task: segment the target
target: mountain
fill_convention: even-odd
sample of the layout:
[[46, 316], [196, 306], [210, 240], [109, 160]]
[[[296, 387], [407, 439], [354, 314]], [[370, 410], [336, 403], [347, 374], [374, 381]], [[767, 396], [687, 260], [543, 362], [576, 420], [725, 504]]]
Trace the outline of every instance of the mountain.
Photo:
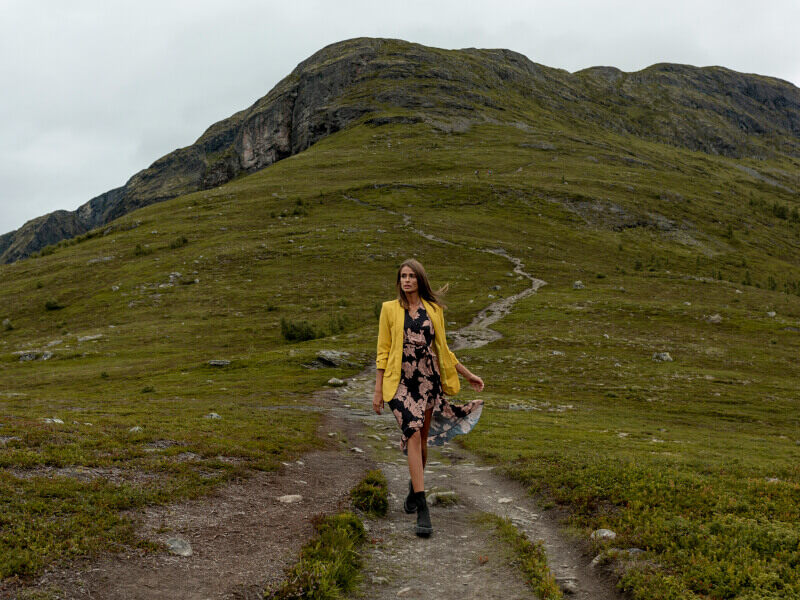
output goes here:
[[360, 38], [327, 46], [304, 61], [266, 95], [251, 106], [208, 128], [193, 145], [173, 151], [130, 178], [125, 184], [88, 201], [74, 212], [59, 211], [31, 220], [17, 230], [0, 236], [0, 262], [11, 263], [64, 240], [86, 233], [136, 209], [193, 191], [217, 187], [243, 174], [252, 173], [302, 151], [327, 136], [357, 122], [377, 125], [424, 122], [444, 130], [457, 130], [480, 122], [511, 121], [535, 131], [553, 123], [576, 131], [597, 129], [716, 155], [738, 158], [800, 157], [800, 90], [786, 81], [757, 75], [739, 73], [720, 67], [657, 64], [632, 74], [610, 67], [594, 67], [574, 73], [542, 66], [511, 50], [442, 50], [398, 40]]

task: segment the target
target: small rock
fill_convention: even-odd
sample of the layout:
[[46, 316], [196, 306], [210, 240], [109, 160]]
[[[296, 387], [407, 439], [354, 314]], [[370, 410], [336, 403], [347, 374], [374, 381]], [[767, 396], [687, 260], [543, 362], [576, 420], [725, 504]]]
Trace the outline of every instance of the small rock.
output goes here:
[[42, 418], [45, 423], [61, 424], [65, 423], [59, 418]]
[[120, 287], [117, 285], [113, 285], [111, 288], [113, 292], [119, 291]]
[[569, 578], [570, 579], [564, 578], [566, 579], [557, 579], [557, 583], [564, 593], [569, 594], [574, 594], [578, 592], [579, 588], [576, 580]]
[[776, 477], [767, 477], [766, 480], [766, 482], [771, 483], [779, 483], [780, 481], [780, 479]]
[[498, 504], [507, 504], [512, 502], [513, 500], [512, 498], [504, 497], [497, 499]]
[[372, 576], [371, 580], [373, 585], [385, 585], [389, 582], [388, 578], [381, 576]]
[[737, 289], [735, 289], [735, 293], [740, 294], [744, 293], [741, 290]]
[[484, 485], [483, 482], [482, 482], [477, 479], [471, 479], [469, 483], [473, 485], [482, 486]]
[[286, 495], [276, 498], [280, 502], [286, 504], [296, 503], [302, 501], [302, 496], [298, 494], [289, 494], [291, 495]]
[[212, 419], [214, 420], [223, 418], [220, 415], [214, 412], [212, 412], [204, 416], [204, 418], [208, 419]]
[[193, 553], [190, 543], [182, 538], [176, 537], [166, 539], [166, 544], [170, 553], [180, 556], [187, 557], [192, 555]]
[[339, 434], [336, 432], [329, 432], [327, 436], [332, 438], [337, 436]]
[[573, 283], [573, 289], [585, 289], [585, 286], [582, 281], [578, 280]]
[[94, 334], [96, 335], [91, 335], [83, 336], [78, 338], [78, 342], [94, 341], [103, 337], [103, 334]]
[[708, 316], [706, 316], [705, 319], [708, 323], [714, 324], [718, 324], [722, 322], [723, 320], [722, 316], [718, 313]]
[[397, 597], [402, 597], [409, 593], [412, 589], [411, 587], [404, 587], [397, 592]]
[[556, 356], [563, 356], [566, 354], [562, 351], [556, 350], [551, 351], [551, 355]]
[[10, 319], [8, 318], [7, 318], [2, 321], [2, 329], [5, 331], [9, 331], [13, 329], [13, 326]]
[[368, 437], [377, 441], [382, 441], [382, 439], [379, 435], [375, 434], [370, 434]]
[[333, 387], [341, 387], [345, 385], [346, 385], [344, 381], [338, 378], [335, 378], [335, 377], [328, 380], [327, 384]]
[[672, 362], [673, 360], [668, 352], [657, 352], [652, 355], [652, 360], [658, 362]]
[[592, 532], [590, 537], [594, 540], [610, 540], [616, 538], [616, 534], [614, 531], [607, 529], [599, 529]]
[[227, 360], [219, 359], [213, 359], [215, 360], [210, 360], [208, 361], [208, 365], [214, 367], [223, 367], [227, 366], [231, 364], [231, 361]]
[[499, 285], [495, 285], [490, 288], [496, 291], [499, 291], [501, 288], [501, 286]]
[[129, 430], [130, 433], [135, 433], [143, 431], [143, 429], [142, 427], [137, 425], [138, 426], [131, 427]]
[[360, 454], [365, 452], [360, 448], [356, 447], [352, 447], [351, 450], [352, 451], [359, 454]]
[[598, 566], [603, 562], [604, 558], [604, 554], [600, 553], [602, 554], [598, 554], [591, 562], [589, 566], [593, 568]]
[[768, 311], [767, 314], [768, 317], [772, 318], [776, 317], [776, 312], [774, 311]]

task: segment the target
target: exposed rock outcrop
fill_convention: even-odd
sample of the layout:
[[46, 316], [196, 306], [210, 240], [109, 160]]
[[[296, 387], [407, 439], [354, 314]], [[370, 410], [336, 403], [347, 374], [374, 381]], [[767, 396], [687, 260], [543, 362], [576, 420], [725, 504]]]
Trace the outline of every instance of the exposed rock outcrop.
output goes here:
[[18, 230], [0, 236], [0, 262], [14, 262], [58, 241], [85, 233], [133, 210], [186, 193], [222, 185], [242, 173], [253, 172], [302, 151], [324, 137], [362, 119], [368, 125], [427, 123], [441, 130], [463, 130], [472, 122], [506, 120], [510, 111], [520, 128], [531, 126], [517, 121], [520, 106], [535, 112], [544, 110], [561, 119], [699, 151], [736, 157], [770, 155], [778, 151], [800, 157], [800, 89], [778, 79], [734, 72], [720, 67], [699, 68], [685, 65], [657, 64], [636, 73], [625, 73], [612, 67], [595, 67], [572, 74], [533, 63], [523, 55], [507, 50], [440, 50], [398, 40], [359, 38], [327, 46], [304, 61], [266, 95], [248, 108], [209, 127], [193, 145], [173, 151], [135, 175], [123, 186], [100, 195], [73, 212], [59, 211], [31, 220]]

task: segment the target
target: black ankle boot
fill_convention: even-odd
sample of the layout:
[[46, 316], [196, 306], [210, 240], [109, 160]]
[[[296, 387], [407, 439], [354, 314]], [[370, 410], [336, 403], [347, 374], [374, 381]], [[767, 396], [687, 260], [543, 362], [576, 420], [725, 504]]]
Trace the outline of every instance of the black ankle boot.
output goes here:
[[431, 524], [429, 512], [424, 491], [414, 493], [417, 510], [417, 515], [416, 534], [421, 537], [427, 537], [431, 535], [433, 530]]
[[410, 514], [417, 512], [417, 506], [415, 498], [415, 494], [413, 488], [412, 482], [413, 481], [409, 480], [409, 490], [404, 502], [404, 509], [405, 513]]

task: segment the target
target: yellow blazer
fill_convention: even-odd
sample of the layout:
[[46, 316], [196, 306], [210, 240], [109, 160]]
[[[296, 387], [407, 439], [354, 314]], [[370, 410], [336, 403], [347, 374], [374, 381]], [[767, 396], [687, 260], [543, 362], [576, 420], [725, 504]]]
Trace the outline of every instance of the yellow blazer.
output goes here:
[[[400, 382], [404, 336], [405, 311], [397, 299], [383, 303], [379, 320], [379, 329], [376, 364], [377, 369], [384, 369], [383, 388], [383, 399], [387, 402], [392, 399]], [[432, 322], [434, 329], [434, 349], [438, 360], [443, 392], [448, 395], [456, 395], [461, 388], [456, 367], [458, 361], [453, 353], [448, 349], [444, 328], [443, 309], [438, 305], [429, 303], [423, 299], [422, 302]]]

